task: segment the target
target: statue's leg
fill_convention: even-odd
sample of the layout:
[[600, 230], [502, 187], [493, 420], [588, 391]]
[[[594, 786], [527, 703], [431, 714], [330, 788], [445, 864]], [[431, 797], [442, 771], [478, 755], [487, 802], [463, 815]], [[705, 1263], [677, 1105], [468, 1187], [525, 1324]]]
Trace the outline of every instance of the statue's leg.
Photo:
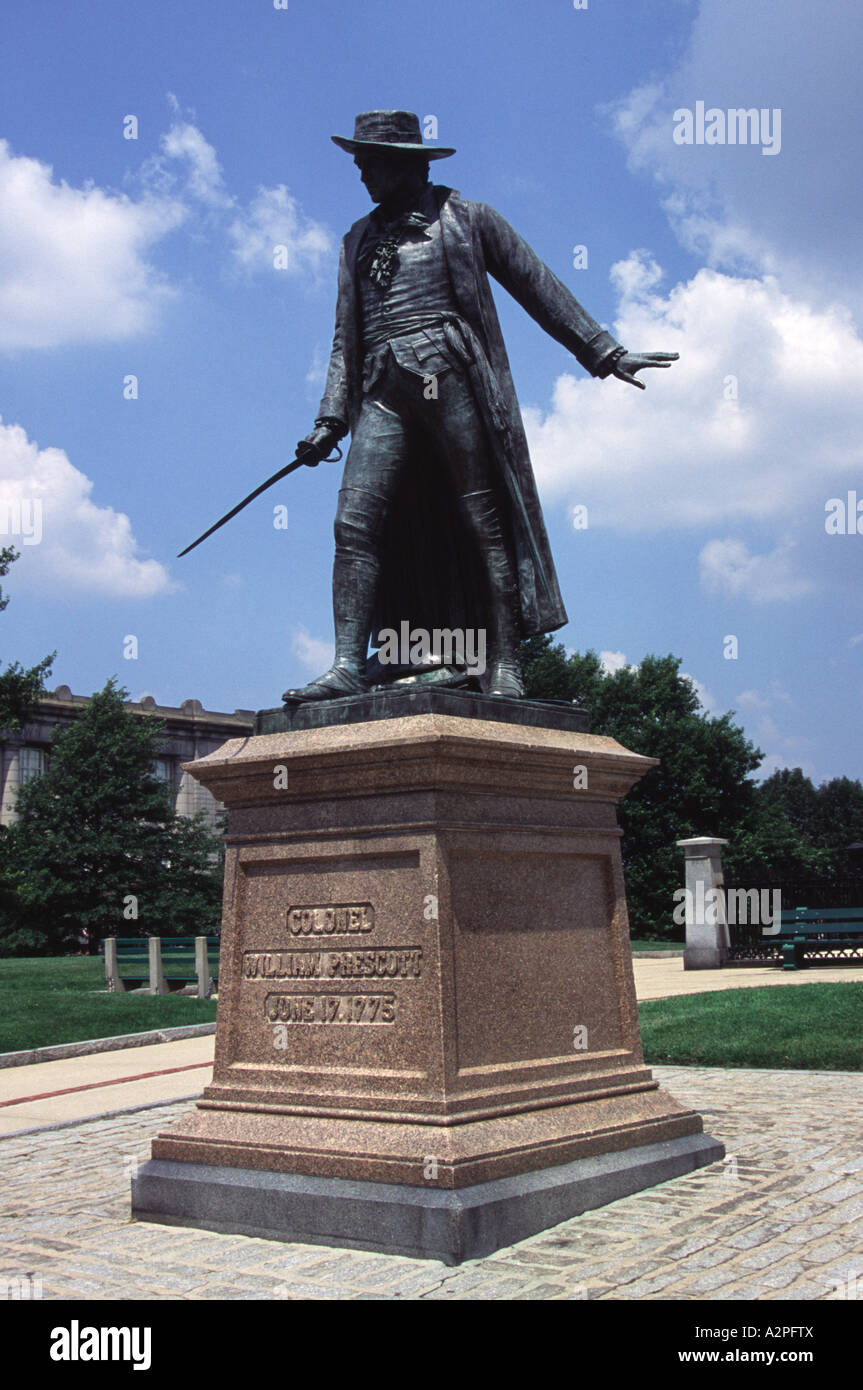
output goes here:
[[517, 577], [500, 496], [484, 424], [467, 376], [459, 370], [447, 371], [440, 379], [438, 400], [430, 402], [427, 417], [440, 444], [440, 455], [446, 466], [472, 540], [484, 564], [489, 600], [490, 624], [488, 694], [521, 697], [524, 693], [518, 654], [521, 626]]
[[518, 614], [518, 593], [515, 572], [503, 527], [499, 499], [494, 489], [486, 488], [470, 493], [462, 493], [460, 500], [463, 515], [484, 561], [490, 601], [491, 638], [489, 646], [489, 665], [488, 694], [523, 697], [524, 691], [518, 656], [520, 625]]
[[284, 692], [285, 702], [318, 700], [359, 693], [370, 689], [365, 672], [369, 637], [380, 571], [380, 535], [401, 467], [406, 456], [406, 430], [399, 415], [375, 398], [364, 403], [347, 457], [335, 522], [335, 556], [333, 574], [333, 596], [335, 659], [329, 670], [306, 686]]

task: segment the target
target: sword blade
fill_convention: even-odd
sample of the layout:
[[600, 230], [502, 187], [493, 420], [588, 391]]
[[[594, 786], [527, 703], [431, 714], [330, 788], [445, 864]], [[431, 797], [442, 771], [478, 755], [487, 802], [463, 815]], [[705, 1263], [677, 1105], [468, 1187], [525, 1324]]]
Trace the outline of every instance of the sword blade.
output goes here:
[[246, 497], [192, 543], [179, 553], [177, 558], [181, 558], [190, 552], [235, 516], [262, 493], [277, 482], [305, 464], [307, 460], [305, 456], [308, 450], [303, 455], [296, 458], [255, 489]]

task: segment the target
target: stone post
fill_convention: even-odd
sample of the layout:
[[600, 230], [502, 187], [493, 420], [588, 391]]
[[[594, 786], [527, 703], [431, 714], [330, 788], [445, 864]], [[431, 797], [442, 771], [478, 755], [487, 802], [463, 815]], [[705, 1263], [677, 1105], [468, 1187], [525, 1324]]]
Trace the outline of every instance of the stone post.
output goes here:
[[104, 943], [105, 951], [105, 972], [107, 988], [110, 992], [123, 992], [125, 987], [119, 975], [118, 967], [117, 944], [116, 938], [106, 938]]
[[724, 891], [718, 894], [714, 890], [724, 890], [721, 853], [728, 840], [712, 837], [695, 837], [675, 842], [685, 853], [686, 920], [686, 939], [684, 957], [684, 970], [721, 968], [727, 961], [730, 943], [725, 910]]
[[195, 939], [195, 966], [197, 978], [197, 990], [199, 998], [208, 998], [212, 989], [212, 981], [209, 970], [208, 951], [208, 937], [198, 935]]
[[163, 971], [161, 951], [161, 938], [157, 936], [149, 936], [149, 992], [153, 995], [160, 995], [169, 992], [166, 984]]

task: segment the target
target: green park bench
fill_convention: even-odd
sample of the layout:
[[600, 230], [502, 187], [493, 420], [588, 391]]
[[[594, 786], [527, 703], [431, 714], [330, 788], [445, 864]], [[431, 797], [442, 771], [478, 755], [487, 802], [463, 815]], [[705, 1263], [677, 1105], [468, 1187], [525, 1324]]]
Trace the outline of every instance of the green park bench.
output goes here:
[[[141, 987], [149, 981], [149, 954], [148, 938], [113, 938], [116, 953], [117, 967], [115, 978], [121, 981], [123, 990]], [[111, 988], [111, 978], [108, 972], [108, 959], [110, 952], [107, 940], [101, 943], [101, 952], [106, 962], [106, 978]]]
[[220, 938], [216, 936], [182, 937], [107, 938], [102, 945], [108, 991], [123, 992], [148, 985], [150, 994], [162, 994], [196, 983], [200, 997], [208, 996], [218, 983]]
[[806, 952], [820, 951], [853, 950], [858, 953], [863, 947], [863, 908], [799, 908], [782, 909], [780, 931], [774, 939], [781, 946], [784, 970], [804, 968]]

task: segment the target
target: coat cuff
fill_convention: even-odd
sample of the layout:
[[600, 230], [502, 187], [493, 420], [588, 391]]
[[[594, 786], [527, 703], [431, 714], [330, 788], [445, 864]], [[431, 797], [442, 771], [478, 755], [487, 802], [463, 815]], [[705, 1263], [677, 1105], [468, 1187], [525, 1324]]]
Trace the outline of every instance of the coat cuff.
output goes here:
[[583, 364], [593, 376], [603, 379], [611, 374], [616, 362], [625, 353], [625, 348], [608, 331], [602, 330], [585, 344]]
[[344, 437], [348, 432], [348, 426], [344, 421], [339, 418], [327, 415], [317, 416], [314, 422], [315, 426], [329, 429], [340, 438]]

